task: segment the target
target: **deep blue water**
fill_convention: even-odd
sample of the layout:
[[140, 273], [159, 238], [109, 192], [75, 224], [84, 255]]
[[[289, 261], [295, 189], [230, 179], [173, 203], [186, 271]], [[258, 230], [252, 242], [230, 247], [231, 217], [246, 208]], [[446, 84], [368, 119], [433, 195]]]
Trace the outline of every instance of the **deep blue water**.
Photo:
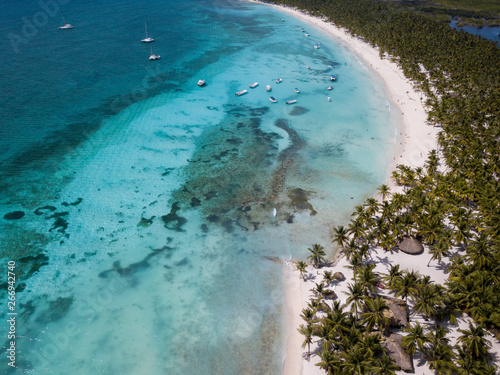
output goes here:
[[[71, 0], [45, 10], [37, 1], [2, 1], [0, 19], [0, 160], [0, 277], [2, 306], [6, 306], [7, 261], [16, 261], [17, 370], [12, 371], [2, 359], [0, 373], [74, 374], [280, 374], [286, 339], [282, 265], [277, 259], [305, 259], [311, 243], [322, 243], [331, 256], [330, 227], [347, 221], [352, 210], [384, 182], [396, 137], [398, 116], [385, 96], [382, 82], [354, 55], [311, 27], [266, 6], [233, 0], [139, 1]], [[159, 61], [149, 62], [150, 46], [142, 44], [145, 19]], [[0, 332], [8, 331], [6, 310], [2, 309]], [[58, 30], [63, 16], [75, 29]], [[195, 84], [201, 77], [208, 82], [202, 89]], [[237, 97], [233, 93], [245, 89], [250, 93]], [[292, 98], [298, 101], [292, 106], [283, 103]], [[255, 81], [261, 83], [254, 90], [248, 87]], [[330, 74], [337, 74], [337, 82], [330, 82]], [[299, 29], [306, 26], [309, 38]], [[279, 100], [271, 104], [270, 94]]]

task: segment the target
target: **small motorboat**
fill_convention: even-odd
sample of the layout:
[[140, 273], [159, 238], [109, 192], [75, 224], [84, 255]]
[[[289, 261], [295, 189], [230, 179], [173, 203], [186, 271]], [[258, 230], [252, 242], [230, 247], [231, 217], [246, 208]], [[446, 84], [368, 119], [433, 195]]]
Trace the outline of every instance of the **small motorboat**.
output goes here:
[[280, 79], [279, 77], [276, 81], [277, 84], [281, 83], [282, 81], [281, 77]]
[[246, 94], [248, 91], [246, 90], [241, 90], [243, 91], [235, 92], [237, 93], [234, 95], [239, 96]]
[[336, 76], [335, 75], [331, 75], [330, 78], [331, 81], [336, 81]]
[[270, 85], [266, 85], [266, 90], [267, 92], [271, 92], [271, 86]]
[[259, 84], [260, 83], [256, 82], [252, 84], [251, 83], [250, 88], [254, 88], [258, 86]]
[[294, 91], [297, 93], [299, 93], [299, 89], [298, 88], [294, 88]]
[[297, 102], [297, 100], [289, 100], [291, 101], [286, 101], [286, 104], [293, 104]]
[[331, 97], [328, 97], [328, 101], [331, 102]]
[[333, 88], [334, 87], [330, 86], [326, 89], [328, 90], [332, 90]]
[[310, 66], [308, 65], [305, 66], [307, 67], [305, 68], [310, 69]]
[[321, 47], [318, 45], [314, 45], [314, 46], [315, 49], [319, 49]]
[[307, 37], [311, 35], [308, 33], [303, 34]]
[[275, 103], [278, 101], [273, 97], [272, 96], [269, 98], [271, 102]]
[[197, 85], [201, 87], [205, 85], [206, 84], [205, 80], [201, 79], [197, 82]]

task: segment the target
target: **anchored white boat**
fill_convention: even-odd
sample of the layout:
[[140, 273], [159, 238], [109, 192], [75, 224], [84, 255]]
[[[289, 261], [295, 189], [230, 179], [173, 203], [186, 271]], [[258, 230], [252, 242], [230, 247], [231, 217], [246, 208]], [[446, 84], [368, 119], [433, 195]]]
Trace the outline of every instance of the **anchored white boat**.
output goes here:
[[298, 88], [294, 88], [294, 91], [297, 93], [299, 93], [299, 89]]
[[239, 96], [246, 94], [248, 91], [249, 90], [241, 90], [243, 91], [235, 92], [237, 93], [234, 95]]
[[275, 103], [278, 101], [273, 97], [272, 96], [269, 98], [271, 102]]
[[297, 102], [297, 100], [289, 100], [291, 101], [286, 101], [286, 104], [293, 104]]
[[205, 85], [207, 83], [202, 79], [200, 79], [197, 83], [197, 85], [201, 87]]
[[254, 88], [258, 86], [259, 84], [260, 83], [256, 82], [252, 84], [251, 83], [250, 88]]
[[267, 92], [271, 92], [271, 86], [270, 85], [266, 85], [266, 90]]
[[143, 43], [149, 43], [154, 42], [154, 39], [150, 37], [148, 37], [147, 29], [147, 25], [145, 20], [145, 35], [146, 37], [140, 41]]
[[158, 60], [162, 57], [159, 55], [155, 55], [152, 50], [152, 46], [151, 48], [151, 53], [149, 59], [150, 60]]
[[282, 82], [282, 79], [280, 78], [278, 78], [276, 82], [278, 84]]
[[334, 87], [330, 86], [326, 89], [328, 90], [332, 90], [333, 88]]
[[59, 27], [60, 30], [71, 29], [75, 27], [70, 24], [65, 22], [64, 16], [62, 16], [62, 21], [63, 21], [62, 23], [63, 25]]

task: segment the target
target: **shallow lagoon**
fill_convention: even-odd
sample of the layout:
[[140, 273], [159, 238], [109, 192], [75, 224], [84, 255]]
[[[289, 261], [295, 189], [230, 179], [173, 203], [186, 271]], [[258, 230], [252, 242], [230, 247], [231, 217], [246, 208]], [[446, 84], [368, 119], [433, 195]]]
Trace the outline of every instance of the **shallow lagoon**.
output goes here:
[[[85, 85], [89, 95], [74, 98], [70, 107], [34, 96], [28, 104], [40, 106], [43, 113], [57, 112], [58, 122], [47, 121], [45, 146], [20, 138], [3, 172], [1, 217], [17, 210], [26, 213], [22, 218], [2, 221], [3, 259], [17, 259], [23, 291], [19, 293], [19, 372], [32, 369], [34, 373], [174, 374], [201, 373], [226, 374], [277, 374], [282, 365], [284, 336], [282, 266], [276, 259], [304, 259], [311, 243], [323, 244], [331, 255], [330, 227], [348, 221], [351, 210], [383, 183], [395, 141], [397, 115], [384, 95], [383, 85], [360, 60], [312, 28], [265, 6], [231, 1], [197, 1], [184, 19], [165, 5], [148, 24], [151, 35], [156, 28], [154, 49], [163, 59], [154, 63], [133, 57], [131, 62], [116, 61], [130, 72], [114, 76], [111, 64], [73, 65], [76, 85]], [[106, 21], [118, 27], [129, 16], [140, 39], [142, 20], [134, 3], [116, 2], [121, 19], [108, 9]], [[31, 126], [36, 112], [33, 108], [14, 118], [24, 126]], [[85, 36], [90, 48], [100, 49], [97, 33]], [[161, 52], [163, 37], [167, 44], [181, 53]], [[75, 2], [66, 10], [83, 10], [85, 5]], [[175, 30], [168, 29], [167, 17], [175, 18]], [[200, 77], [208, 81], [205, 88], [195, 86]], [[247, 96], [235, 97], [235, 91], [249, 89]], [[130, 51], [144, 46], [128, 40]], [[87, 24], [99, 22], [87, 11]], [[51, 50], [39, 53], [61, 51], [55, 40]], [[111, 42], [119, 45], [126, 39], [124, 35]], [[296, 105], [284, 105], [289, 99], [298, 99]], [[272, 85], [272, 94], [265, 92], [266, 83]], [[255, 80], [261, 84], [255, 89], [248, 88]], [[268, 101], [271, 94], [278, 99], [277, 104]], [[90, 127], [76, 126], [75, 118]], [[332, 73], [339, 77], [335, 83], [329, 80]], [[193, 33], [193, 26], [201, 27], [203, 32]], [[95, 76], [93, 82], [83, 80], [90, 74]], [[61, 82], [44, 82], [50, 88]], [[300, 27], [311, 33], [307, 38]], [[95, 9], [105, 5], [93, 2]], [[49, 65], [35, 68], [51, 70]]]

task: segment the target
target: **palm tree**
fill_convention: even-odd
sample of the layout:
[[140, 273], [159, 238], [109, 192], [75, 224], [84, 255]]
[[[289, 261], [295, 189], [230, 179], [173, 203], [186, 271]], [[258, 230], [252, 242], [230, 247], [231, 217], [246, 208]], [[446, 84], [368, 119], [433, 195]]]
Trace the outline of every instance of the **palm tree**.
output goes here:
[[362, 308], [364, 304], [364, 299], [366, 295], [365, 290], [361, 284], [356, 282], [353, 284], [348, 284], [347, 288], [348, 292], [343, 292], [348, 295], [346, 303], [351, 305], [351, 312], [355, 312], [354, 313], [356, 317], [358, 313]]
[[350, 240], [348, 245], [347, 246], [343, 248], [343, 252], [345, 255], [346, 259], [350, 261], [351, 259], [354, 255], [359, 253], [359, 247], [357, 243], [353, 238], [352, 240]]
[[389, 273], [384, 275], [383, 281], [386, 283], [390, 290], [394, 290], [399, 282], [403, 275], [403, 271], [400, 270], [400, 268], [399, 264], [394, 264], [390, 265]]
[[372, 368], [369, 357], [366, 351], [359, 345], [355, 345], [355, 346], [344, 352], [343, 353], [342, 374], [349, 375], [361, 375], [368, 374]]
[[365, 234], [365, 230], [361, 220], [358, 218], [355, 219], [350, 221], [348, 228], [348, 233], [353, 235], [353, 238], [356, 239], [362, 238]]
[[301, 325], [298, 329], [299, 333], [305, 336], [305, 338], [302, 345], [302, 348], [308, 347], [308, 358], [310, 355], [310, 345], [313, 341], [312, 336], [313, 338], [313, 328], [312, 324], [308, 323], [307, 325]]
[[447, 245], [444, 241], [439, 241], [438, 239], [438, 241], [435, 245], [431, 245], [429, 249], [429, 253], [432, 255], [427, 265], [428, 268], [429, 266], [431, 261], [437, 259], [438, 263], [441, 263], [442, 257], [448, 255], [448, 251], [449, 249]]
[[395, 371], [399, 369], [399, 368], [394, 362], [390, 356], [384, 354], [376, 359], [375, 363], [375, 367], [373, 370], [375, 375], [396, 375]]
[[325, 258], [326, 254], [324, 251], [324, 247], [318, 244], [313, 244], [311, 248], [307, 249], [312, 253], [306, 258], [310, 259], [314, 267], [318, 268], [320, 264], [324, 263], [326, 260]]
[[413, 271], [409, 272], [405, 271], [401, 279], [398, 279], [396, 286], [397, 291], [395, 296], [401, 296], [407, 301], [408, 296], [415, 296], [418, 291], [417, 287], [418, 285], [418, 280], [417, 273]]
[[344, 247], [345, 245], [348, 241], [349, 240], [348, 233], [347, 229], [343, 228], [345, 227], [341, 225], [337, 227], [332, 228], [334, 229], [334, 235], [333, 242], [336, 242], [338, 246]]
[[386, 197], [390, 195], [390, 188], [385, 184], [384, 184], [377, 188], [377, 189], [382, 198], [383, 202], [384, 201]]
[[328, 375], [332, 375], [338, 373], [337, 369], [341, 366], [342, 362], [339, 358], [338, 354], [331, 350], [329, 342], [325, 342], [322, 349], [319, 354], [321, 361], [315, 364], [322, 369], [326, 371]]
[[428, 342], [428, 338], [425, 334], [423, 325], [422, 327], [418, 321], [413, 325], [409, 324], [407, 327], [403, 328], [403, 331], [408, 334], [402, 338], [402, 344], [404, 348], [408, 354], [413, 355], [416, 353], [417, 347], [420, 351], [424, 351], [424, 344]]
[[389, 318], [384, 315], [384, 311], [389, 310], [389, 307], [381, 297], [376, 297], [375, 299], [367, 298], [365, 300], [365, 308], [368, 310], [360, 315], [366, 325], [367, 330], [370, 331], [375, 325], [380, 330], [387, 326], [389, 323]]
[[491, 245], [488, 236], [482, 231], [477, 239], [471, 242], [471, 243], [466, 249], [466, 260], [473, 263], [476, 266], [480, 268], [489, 267], [494, 262], [492, 254], [490, 248]]
[[336, 279], [331, 271], [324, 271], [323, 275], [323, 279], [325, 282], [327, 286], [332, 284]]
[[378, 282], [378, 273], [374, 272], [375, 264], [371, 263], [365, 266], [358, 268], [356, 273], [357, 275], [356, 279], [358, 283], [362, 286], [364, 291], [376, 292], [375, 286]]
[[365, 211], [368, 216], [371, 217], [378, 211], [378, 203], [375, 198], [368, 198], [366, 201], [365, 208], [366, 206], [366, 211]]
[[370, 357], [376, 357], [380, 355], [380, 354], [384, 352], [384, 350], [381, 344], [381, 336], [378, 334], [367, 334], [369, 335], [365, 335], [361, 342], [361, 344], [368, 353], [369, 353]]
[[301, 276], [304, 281], [305, 271], [306, 273], [307, 264], [303, 261], [298, 261], [296, 264], [296, 271], [297, 269], [300, 273], [300, 278]]
[[414, 297], [414, 301], [413, 314], [419, 313], [423, 313], [425, 317], [434, 317], [437, 313], [439, 308], [442, 304], [440, 298], [440, 294], [442, 291], [440, 287], [435, 285], [426, 285], [421, 287], [419, 293]]
[[487, 350], [491, 348], [491, 342], [484, 338], [485, 334], [484, 328], [482, 324], [474, 325], [470, 321], [468, 330], [457, 329], [463, 335], [458, 338], [458, 342], [462, 344], [465, 351], [471, 354], [474, 358], [489, 358], [490, 356]]
[[358, 268], [363, 266], [364, 264], [364, 262], [360, 254], [357, 253], [353, 255], [349, 261], [350, 265], [343, 266], [345, 267], [353, 270], [354, 276], [356, 279], [357, 270]]
[[315, 321], [315, 313], [316, 313], [313, 309], [309, 308], [303, 308], [302, 311], [301, 318], [307, 323], [314, 323]]

